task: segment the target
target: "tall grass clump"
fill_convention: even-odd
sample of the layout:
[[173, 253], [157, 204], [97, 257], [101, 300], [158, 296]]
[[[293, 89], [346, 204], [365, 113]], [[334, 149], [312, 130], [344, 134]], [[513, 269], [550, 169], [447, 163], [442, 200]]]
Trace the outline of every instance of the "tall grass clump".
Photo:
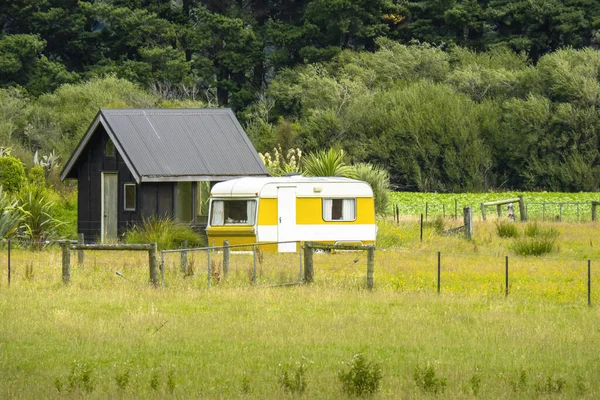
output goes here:
[[499, 237], [504, 238], [515, 238], [519, 236], [519, 233], [516, 225], [514, 222], [506, 221], [499, 221], [495, 223], [496, 227], [496, 231]]
[[374, 394], [378, 391], [382, 377], [383, 377], [380, 364], [369, 360], [365, 355], [359, 353], [354, 355], [352, 359], [347, 364], [348, 368], [347, 371], [338, 371], [338, 377], [342, 384], [343, 390], [347, 395], [361, 397]]
[[156, 243], [160, 249], [170, 249], [179, 248], [184, 240], [188, 240], [188, 246], [195, 247], [207, 246], [205, 237], [195, 231], [188, 225], [178, 223], [167, 217], [152, 216], [148, 218], [144, 218], [142, 224], [135, 226], [126, 233], [125, 238], [126, 243], [134, 244], [147, 243]]
[[538, 256], [550, 253], [554, 251], [556, 247], [556, 243], [559, 233], [555, 228], [542, 228], [535, 222], [527, 225], [525, 229], [525, 237], [515, 240], [511, 246], [509, 247], [515, 254], [525, 256]]

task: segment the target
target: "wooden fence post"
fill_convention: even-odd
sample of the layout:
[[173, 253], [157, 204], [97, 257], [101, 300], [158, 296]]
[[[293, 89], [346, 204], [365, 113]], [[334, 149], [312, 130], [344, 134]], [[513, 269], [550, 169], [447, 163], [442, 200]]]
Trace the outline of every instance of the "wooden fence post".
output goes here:
[[485, 203], [481, 203], [481, 208], [482, 218], [484, 222], [486, 219]]
[[520, 219], [522, 222], [527, 221], [527, 213], [525, 205], [524, 198], [521, 194], [519, 197], [518, 195], [519, 201], [519, 205]]
[[498, 205], [496, 206], [497, 210], [497, 215], [499, 219], [502, 215], [502, 206], [500, 205]]
[[304, 283], [312, 283], [314, 278], [313, 259], [313, 249], [310, 245], [310, 243], [305, 243], [304, 250]]
[[367, 289], [371, 290], [373, 288], [374, 284], [374, 254], [375, 248], [373, 245], [369, 245], [367, 251]]
[[472, 208], [470, 207], [465, 207], [463, 210], [464, 215], [465, 237], [469, 239], [473, 239], [474, 234], [473, 229], [473, 225]]
[[597, 207], [600, 203], [600, 202], [592, 201], [592, 221], [596, 221], [597, 219]]
[[70, 279], [70, 245], [69, 241], [61, 241], [62, 253], [62, 280], [65, 285], [69, 283]]
[[158, 244], [154, 243], [151, 248], [148, 252], [149, 256], [149, 267], [150, 283], [155, 287], [159, 287], [158, 266], [158, 262], [156, 257], [157, 251], [157, 245]]
[[[81, 266], [84, 264], [84, 251], [81, 249], [79, 249], [77, 255], [78, 253], [78, 265]], [[84, 235], [83, 233], [79, 233], [78, 236], [78, 244], [84, 244]]]
[[[185, 274], [187, 271], [188, 262], [188, 258], [187, 251], [181, 251], [180, 256], [180, 268], [182, 273]], [[186, 249], [188, 245], [188, 241], [187, 240], [183, 240], [181, 244], [181, 249]]]
[[230, 262], [230, 249], [228, 240], [224, 240], [223, 257], [223, 271], [224, 279], [226, 279], [228, 275]]

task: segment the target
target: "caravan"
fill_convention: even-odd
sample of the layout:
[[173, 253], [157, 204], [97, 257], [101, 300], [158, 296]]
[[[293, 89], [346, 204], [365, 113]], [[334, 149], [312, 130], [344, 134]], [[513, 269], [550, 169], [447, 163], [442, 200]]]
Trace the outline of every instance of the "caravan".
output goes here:
[[299, 242], [312, 241], [335, 244], [357, 244], [361, 245], [374, 244], [377, 230], [375, 216], [373, 192], [370, 186], [365, 182], [339, 177], [309, 177], [293, 176], [291, 177], [241, 178], [218, 183], [211, 189], [209, 219], [206, 231], [211, 245], [222, 246], [226, 240], [232, 245], [270, 242], [275, 244], [269, 246], [271, 251], [288, 252], [298, 251]]

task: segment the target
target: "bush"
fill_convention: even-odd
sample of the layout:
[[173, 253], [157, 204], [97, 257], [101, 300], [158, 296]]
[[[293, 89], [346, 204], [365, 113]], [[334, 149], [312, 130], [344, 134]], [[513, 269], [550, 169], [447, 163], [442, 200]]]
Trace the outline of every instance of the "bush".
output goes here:
[[23, 215], [21, 211], [17, 206], [17, 201], [8, 196], [3, 190], [2, 186], [0, 186], [0, 238], [5, 239], [14, 234], [22, 223]]
[[499, 237], [506, 238], [515, 238], [519, 236], [519, 233], [516, 225], [514, 222], [506, 221], [497, 221], [496, 224], [496, 231]]
[[384, 214], [388, 212], [390, 185], [390, 178], [389, 174], [386, 170], [374, 165], [365, 163], [359, 163], [354, 166], [356, 173], [356, 179], [368, 182], [374, 192], [375, 210], [376, 214]]
[[7, 192], [11, 193], [15, 193], [19, 191], [25, 182], [25, 178], [26, 178], [24, 166], [20, 160], [14, 157], [8, 156], [0, 157], [0, 183]]
[[380, 381], [382, 378], [381, 364], [369, 361], [363, 354], [359, 353], [354, 355], [352, 359], [347, 363], [348, 367], [348, 371], [339, 371], [338, 376], [342, 384], [344, 392], [349, 395], [361, 397], [374, 394], [379, 389]]
[[437, 376], [434, 367], [429, 364], [426, 367], [422, 368], [418, 366], [415, 369], [413, 376], [416, 384], [423, 392], [436, 394], [445, 392], [444, 391], [447, 383], [445, 378], [441, 378]]
[[282, 388], [287, 392], [300, 394], [305, 392], [307, 385], [307, 381], [305, 375], [307, 367], [304, 361], [297, 362], [293, 365], [280, 363], [279, 368], [278, 380]]
[[29, 185], [23, 189], [18, 198], [20, 206], [24, 214], [22, 232], [25, 237], [32, 241], [32, 248], [40, 250], [46, 241], [54, 239], [58, 233], [58, 229], [63, 223], [54, 217], [54, 209], [55, 203], [52, 198], [56, 196], [54, 192], [42, 186]]
[[196, 232], [188, 225], [177, 223], [168, 217], [161, 217], [154, 216], [143, 220], [142, 224], [135, 226], [125, 234], [125, 242], [133, 244], [156, 243], [160, 249], [172, 249], [181, 247], [181, 241], [188, 240], [188, 246], [198, 247], [206, 245], [206, 238], [202, 235]]
[[526, 237], [524, 238], [518, 239], [509, 247], [516, 255], [530, 256], [537, 256], [549, 253], [555, 250], [556, 241], [559, 233], [555, 228], [543, 229], [536, 223], [528, 224], [525, 231]]

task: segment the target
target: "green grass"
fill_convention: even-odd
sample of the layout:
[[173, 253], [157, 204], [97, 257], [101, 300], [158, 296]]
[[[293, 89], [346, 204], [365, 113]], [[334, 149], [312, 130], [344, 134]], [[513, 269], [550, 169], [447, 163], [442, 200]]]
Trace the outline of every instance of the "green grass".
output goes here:
[[[61, 285], [59, 252], [56, 248], [36, 253], [13, 248], [13, 280], [10, 288], [6, 285], [6, 268], [0, 274], [0, 398], [347, 398], [340, 377], [348, 368], [348, 361], [359, 353], [381, 368], [382, 378], [374, 398], [432, 398], [437, 393], [445, 398], [530, 398], [550, 396], [592, 398], [600, 392], [599, 367], [594, 349], [600, 347], [600, 291], [598, 224], [540, 223], [540, 230], [554, 229], [559, 233], [556, 252], [542, 257], [511, 256], [508, 248], [514, 239], [497, 237], [494, 221], [477, 222], [473, 242], [457, 236], [444, 237], [429, 225], [420, 242], [418, 221], [415, 217], [396, 224], [387, 221], [384, 230], [390, 246], [376, 250], [375, 290], [364, 290], [366, 256], [361, 253], [315, 253], [315, 283], [310, 286], [270, 287], [271, 283], [283, 283], [297, 279], [298, 255], [263, 255], [257, 266], [260, 286], [251, 286], [252, 257], [248, 254], [233, 254], [229, 280], [217, 282], [213, 271], [211, 289], [207, 287], [208, 258], [199, 252], [187, 256], [194, 261], [194, 275], [183, 277], [177, 254], [165, 255], [165, 288], [155, 290], [148, 286], [147, 254], [87, 252], [84, 266], [77, 266], [74, 252], [70, 286]], [[283, 365], [294, 378], [300, 364], [303, 391], [292, 392], [281, 380]], [[593, 259], [592, 307], [587, 307], [587, 259]], [[509, 254], [510, 296], [504, 297], [504, 256]], [[437, 251], [441, 252], [441, 294], [436, 293]], [[211, 259], [219, 269], [221, 253], [212, 253]], [[0, 265], [6, 265], [6, 251], [1, 250]], [[461, 221], [445, 220], [448, 228]], [[33, 276], [27, 277], [27, 266], [32, 266]], [[401, 235], [401, 241], [393, 242], [394, 235]], [[521, 232], [527, 225], [515, 223]]]
[[[574, 193], [552, 192], [513, 192], [448, 194], [432, 193], [393, 192], [390, 195], [390, 213], [397, 204], [401, 215], [418, 215], [427, 213], [429, 217], [445, 214], [447, 218], [457, 213], [461, 218], [463, 207], [472, 206], [474, 217], [481, 218], [480, 204], [486, 202], [512, 198], [523, 195], [526, 203], [549, 203], [553, 202], [574, 203], [579, 202], [590, 203], [589, 205], [563, 205], [562, 210], [562, 220], [575, 221], [591, 221], [591, 215], [591, 201], [600, 201], [600, 193], [586, 192]], [[559, 205], [547, 204], [545, 207], [539, 204], [530, 204], [527, 209], [530, 219], [553, 221], [560, 217], [561, 209]], [[495, 219], [496, 211], [496, 206], [486, 208], [487, 215]], [[515, 204], [515, 215], [519, 218], [518, 204]], [[504, 217], [507, 212], [504, 205], [501, 211]]]

